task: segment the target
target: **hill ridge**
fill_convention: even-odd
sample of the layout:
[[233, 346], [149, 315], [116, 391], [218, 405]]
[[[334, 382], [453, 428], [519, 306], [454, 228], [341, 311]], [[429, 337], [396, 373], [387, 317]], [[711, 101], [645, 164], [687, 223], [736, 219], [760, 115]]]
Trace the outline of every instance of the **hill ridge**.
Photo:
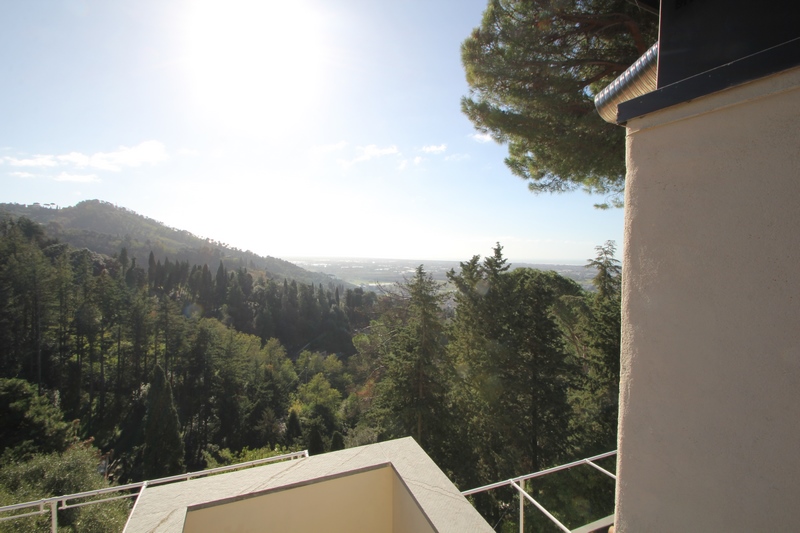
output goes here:
[[124, 207], [101, 200], [93, 199], [82, 201], [70, 207], [58, 207], [53, 204], [32, 204], [0, 203], [0, 216], [26, 217], [46, 227], [48, 235], [77, 248], [86, 248], [92, 251], [110, 256], [116, 256], [123, 247], [127, 249], [129, 258], [135, 258], [138, 264], [146, 266], [151, 250], [156, 260], [187, 261], [191, 264], [206, 265], [215, 269], [221, 260], [229, 270], [241, 267], [264, 274], [273, 279], [288, 279], [308, 284], [339, 285], [351, 287], [349, 283], [329, 275], [310, 271], [283, 259], [270, 256], [261, 256], [249, 250], [241, 250], [210, 238], [202, 238], [188, 231], [173, 227]]

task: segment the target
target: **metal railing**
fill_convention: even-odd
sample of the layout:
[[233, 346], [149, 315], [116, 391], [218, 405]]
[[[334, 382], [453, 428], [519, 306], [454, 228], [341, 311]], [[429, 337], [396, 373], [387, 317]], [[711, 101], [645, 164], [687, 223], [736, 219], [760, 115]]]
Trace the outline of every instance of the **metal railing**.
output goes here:
[[[26, 509], [36, 509], [28, 512], [9, 516], [0, 516], [0, 522], [51, 513], [50, 526], [51, 533], [56, 533], [58, 525], [57, 511], [97, 504], [134, 497], [138, 498], [147, 487], [179, 481], [183, 481], [215, 474], [257, 466], [278, 461], [298, 459], [308, 457], [308, 451], [304, 450], [287, 454], [231, 465], [139, 482], [48, 498], [0, 507], [0, 515]], [[69, 503], [70, 501], [116, 493], [132, 491], [139, 488], [139, 491], [126, 493], [99, 499]]]
[[[511, 486], [520, 493], [520, 508], [519, 529], [520, 533], [524, 532], [524, 505], [526, 500], [532, 504], [565, 533], [572, 533], [584, 530], [580, 527], [576, 530], [570, 530], [548, 511], [525, 490], [525, 485], [528, 480], [540, 477], [560, 471], [587, 464], [615, 480], [617, 476], [593, 462], [614, 456], [618, 452], [615, 450], [544, 470], [464, 491], [462, 495], [467, 496], [505, 486]], [[597, 528], [613, 524], [613, 515], [592, 524]]]

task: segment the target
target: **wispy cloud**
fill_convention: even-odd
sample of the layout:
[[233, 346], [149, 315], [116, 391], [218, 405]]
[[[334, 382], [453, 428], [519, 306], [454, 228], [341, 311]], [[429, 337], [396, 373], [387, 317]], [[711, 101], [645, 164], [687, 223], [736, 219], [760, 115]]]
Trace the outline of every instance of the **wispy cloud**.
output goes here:
[[471, 135], [471, 138], [476, 141], [482, 143], [487, 143], [492, 141], [493, 139], [491, 135], [487, 133], [475, 133]]
[[11, 172], [8, 174], [14, 177], [25, 179], [28, 179], [36, 177], [36, 175], [32, 173], [28, 172]]
[[[146, 164], [154, 165], [167, 159], [167, 153], [163, 143], [153, 140], [149, 140], [132, 147], [121, 146], [116, 150], [109, 152], [99, 152], [89, 155], [78, 152], [72, 152], [60, 155], [40, 154], [25, 158], [19, 158], [8, 156], [3, 158], [5, 162], [15, 167], [43, 168], [64, 167], [71, 167], [77, 169], [89, 168], [93, 169], [118, 172], [127, 167], [136, 167]], [[85, 174], [71, 174], [67, 172], [63, 172], [54, 179], [58, 181], [97, 181], [95, 174], [93, 180], [88, 180]], [[74, 179], [79, 175], [83, 179]]]
[[358, 147], [357, 150], [361, 153], [352, 161], [357, 162], [361, 162], [376, 158], [399, 153], [397, 147], [394, 145], [384, 148], [380, 148], [375, 145], [369, 145], [365, 147]]
[[422, 147], [422, 151], [426, 153], [439, 154], [445, 152], [447, 148], [447, 144], [442, 144], [440, 145], [427, 145]]
[[99, 182], [100, 180], [97, 175], [93, 174], [71, 174], [66, 172], [62, 172], [54, 178], [55, 181], [64, 182], [82, 183], [86, 183]]
[[364, 162], [369, 160], [386, 156], [399, 154], [398, 148], [394, 145], [384, 148], [380, 148], [376, 145], [370, 145], [366, 146], [360, 146], [356, 148], [358, 155], [354, 158], [348, 161], [340, 160], [340, 162], [344, 167], [348, 167], [358, 163]]
[[19, 159], [12, 157], [5, 157], [5, 159], [11, 166], [22, 167], [53, 167], [58, 165], [58, 163], [52, 155], [35, 155], [31, 158]]
[[74, 165], [79, 168], [91, 168], [110, 171], [120, 171], [125, 167], [137, 167], [147, 164], [157, 164], [167, 159], [166, 149], [162, 143], [154, 140], [149, 140], [132, 147], [120, 146], [117, 150], [110, 152], [99, 152], [91, 155], [87, 155], [77, 152], [72, 152], [68, 154], [57, 156], [59, 162]]
[[458, 153], [456, 154], [452, 154], [445, 157], [446, 162], [447, 161], [461, 161], [470, 159], [470, 154]]
[[407, 169], [410, 163], [416, 166], [420, 165], [426, 159], [421, 156], [415, 156], [412, 160], [406, 159], [401, 160], [397, 168], [401, 171]]

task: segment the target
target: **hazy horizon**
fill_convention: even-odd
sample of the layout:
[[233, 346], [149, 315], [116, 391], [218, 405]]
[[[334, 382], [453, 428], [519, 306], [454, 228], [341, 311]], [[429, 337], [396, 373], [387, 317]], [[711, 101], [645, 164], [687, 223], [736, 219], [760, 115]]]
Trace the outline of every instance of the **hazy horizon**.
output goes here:
[[[378, 257], [354, 257], [350, 256], [346, 257], [326, 256], [294, 256], [279, 258], [292, 262], [300, 261], [301, 262], [316, 262], [333, 261], [342, 262], [351, 261], [355, 262], [378, 261], [395, 261], [412, 262], [416, 261], [442, 263], [458, 263], [468, 261], [472, 256], [459, 259], [404, 258]], [[535, 259], [518, 259], [506, 257], [507, 262], [514, 264], [564, 265], [574, 266], [578, 266], [586, 264], [590, 258], [582, 261], [578, 260], [558, 259], [553, 260]], [[472, 254], [484, 257], [488, 254]]]

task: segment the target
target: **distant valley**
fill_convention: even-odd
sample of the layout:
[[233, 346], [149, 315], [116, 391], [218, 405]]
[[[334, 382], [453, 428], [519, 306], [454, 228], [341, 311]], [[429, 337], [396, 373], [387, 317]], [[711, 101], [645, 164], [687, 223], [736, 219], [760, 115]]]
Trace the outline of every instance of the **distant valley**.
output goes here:
[[[303, 257], [291, 257], [286, 259], [309, 271], [320, 272], [368, 290], [378, 290], [382, 287], [390, 287], [396, 283], [412, 277], [416, 268], [422, 263], [426, 272], [430, 273], [436, 281], [447, 282], [447, 273], [452, 269], [458, 272], [460, 268], [460, 261], [415, 260], [395, 259]], [[512, 268], [531, 268], [547, 271], [552, 270], [563, 276], [574, 280], [587, 289], [592, 290], [591, 280], [597, 272], [582, 265], [575, 265], [532, 263], [510, 263]], [[471, 258], [464, 258], [465, 262]]]

